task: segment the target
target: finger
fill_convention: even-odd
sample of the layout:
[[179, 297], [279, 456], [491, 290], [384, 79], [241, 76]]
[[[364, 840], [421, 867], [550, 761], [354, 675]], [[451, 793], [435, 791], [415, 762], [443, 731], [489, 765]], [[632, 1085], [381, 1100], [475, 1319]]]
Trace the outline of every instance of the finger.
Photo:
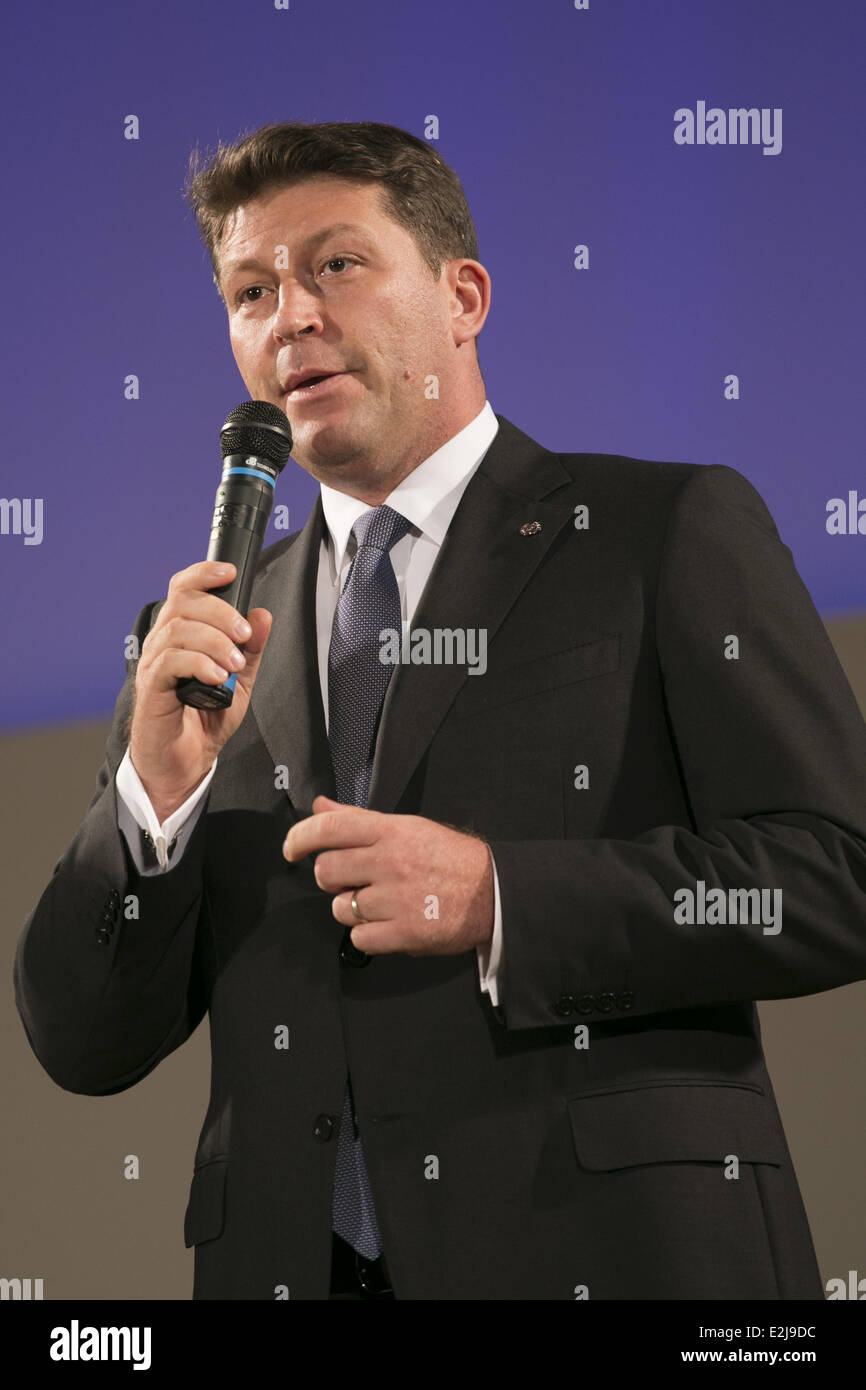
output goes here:
[[371, 956], [399, 952], [410, 954], [420, 954], [417, 940], [408, 936], [399, 923], [392, 920], [384, 920], [355, 925], [350, 934], [351, 943], [359, 950]]
[[249, 659], [260, 655], [266, 644], [272, 626], [273, 616], [268, 609], [261, 608], [251, 609], [247, 616], [248, 621], [251, 628], [251, 636], [245, 644], [245, 653]]
[[203, 623], [223, 632], [237, 642], [247, 642], [251, 635], [251, 626], [244, 616], [223, 598], [200, 590], [183, 588], [170, 592], [158, 616], [150, 635], [158, 634], [169, 622], [178, 618]]
[[167, 649], [156, 654], [151, 662], [147, 676], [149, 686], [153, 691], [162, 692], [174, 690], [178, 680], [193, 677], [207, 684], [218, 685], [225, 684], [230, 672], [204, 653], [190, 650], [176, 649]]
[[240, 672], [239, 683], [247, 692], [251, 690], [257, 675], [272, 626], [273, 616], [268, 610], [260, 608], [249, 611], [248, 618], [251, 634], [248, 640], [244, 643], [243, 650], [246, 664]]
[[314, 876], [318, 885], [323, 891], [334, 894], [343, 892], [348, 889], [359, 891], [365, 885], [368, 889], [375, 879], [375, 867], [368, 847], [343, 850], [330, 850], [320, 851], [316, 856], [314, 868]]
[[236, 567], [230, 562], [221, 562], [206, 560], [194, 564], [178, 572], [171, 577], [168, 588], [169, 595], [184, 589], [205, 590], [221, 586], [231, 582], [236, 577]]
[[360, 925], [352, 907], [352, 899], [354, 895], [365, 924], [377, 922], [377, 913], [382, 913], [383, 920], [387, 920], [385, 906], [381, 905], [381, 897], [370, 885], [353, 888], [336, 895], [332, 902], [332, 913], [336, 920], [342, 924], [353, 928]]
[[226, 633], [205, 623], [189, 620], [178, 615], [167, 620], [163, 626], [149, 635], [150, 640], [142, 649], [142, 669], [153, 666], [161, 654], [168, 652], [193, 652], [202, 654], [227, 671], [239, 671], [243, 669], [246, 658]]
[[314, 814], [292, 826], [285, 840], [283, 850], [284, 856], [290, 863], [325, 849], [369, 846], [376, 842], [381, 833], [382, 813], [356, 807], [344, 807], [338, 805], [336, 809]]

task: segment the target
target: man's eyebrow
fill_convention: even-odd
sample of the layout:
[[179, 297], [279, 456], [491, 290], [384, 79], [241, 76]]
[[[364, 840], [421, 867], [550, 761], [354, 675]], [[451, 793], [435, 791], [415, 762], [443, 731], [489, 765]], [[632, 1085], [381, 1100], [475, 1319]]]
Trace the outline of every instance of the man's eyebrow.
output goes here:
[[[368, 231], [362, 226], [346, 223], [337, 223], [310, 235], [300, 246], [301, 251], [311, 249], [323, 241], [335, 235], [350, 234], [361, 237], [370, 244], [372, 239]], [[248, 270], [270, 269], [274, 267], [254, 256], [238, 261], [227, 261], [222, 269], [221, 279], [225, 281], [233, 274]]]

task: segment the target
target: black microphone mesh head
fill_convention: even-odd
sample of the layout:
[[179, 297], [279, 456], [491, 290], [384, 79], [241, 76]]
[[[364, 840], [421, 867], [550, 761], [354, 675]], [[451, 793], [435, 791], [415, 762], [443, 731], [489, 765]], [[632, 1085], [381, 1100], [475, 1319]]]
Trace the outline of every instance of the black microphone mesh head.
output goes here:
[[221, 429], [221, 452], [224, 459], [231, 455], [240, 454], [258, 456], [268, 460], [278, 471], [282, 469], [290, 456], [293, 444], [291, 429], [287, 416], [281, 409], [266, 401], [245, 401], [230, 413]]

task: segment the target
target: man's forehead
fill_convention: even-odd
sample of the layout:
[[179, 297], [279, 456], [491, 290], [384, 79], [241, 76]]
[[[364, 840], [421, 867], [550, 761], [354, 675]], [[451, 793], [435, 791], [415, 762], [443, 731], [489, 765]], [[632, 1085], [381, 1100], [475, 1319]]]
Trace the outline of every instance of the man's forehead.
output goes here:
[[381, 232], [381, 222], [387, 215], [382, 205], [382, 192], [378, 185], [364, 185], [328, 176], [326, 180], [313, 179], [269, 190], [235, 209], [227, 218], [220, 244], [224, 271], [228, 272], [236, 260], [242, 259], [261, 236], [278, 228], [282, 242], [302, 244], [329, 234], [349, 233], [370, 238]]

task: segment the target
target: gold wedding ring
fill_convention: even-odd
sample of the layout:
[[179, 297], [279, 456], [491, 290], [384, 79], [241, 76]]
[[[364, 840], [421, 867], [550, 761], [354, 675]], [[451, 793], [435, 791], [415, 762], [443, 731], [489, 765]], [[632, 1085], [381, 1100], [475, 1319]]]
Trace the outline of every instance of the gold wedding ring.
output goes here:
[[351, 907], [358, 923], [362, 924], [366, 921], [361, 914], [357, 901], [356, 894], [353, 894], [351, 900]]

